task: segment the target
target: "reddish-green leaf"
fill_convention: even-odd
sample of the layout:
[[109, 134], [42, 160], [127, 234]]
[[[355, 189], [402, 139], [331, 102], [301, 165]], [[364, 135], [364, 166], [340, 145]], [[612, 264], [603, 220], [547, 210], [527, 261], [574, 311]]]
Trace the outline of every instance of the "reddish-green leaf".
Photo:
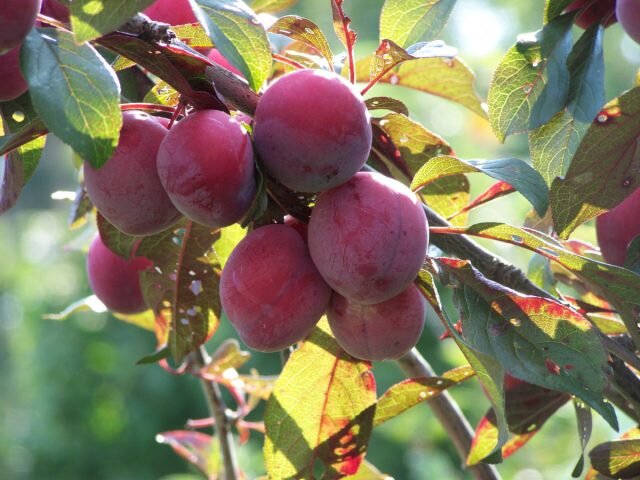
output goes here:
[[185, 100], [200, 108], [207, 108], [228, 111], [226, 106], [219, 99], [211, 83], [206, 77], [206, 68], [214, 63], [205, 56], [176, 41], [169, 45], [147, 42], [137, 37], [120, 33], [113, 33], [100, 38], [98, 42], [103, 46], [126, 58], [131, 60], [161, 79], [184, 96]]
[[363, 459], [371, 430], [376, 400], [375, 383], [370, 364], [350, 357], [337, 344], [331, 334], [326, 320], [322, 320], [299, 349], [292, 354], [283, 371], [267, 404], [265, 415], [266, 438], [264, 448], [265, 463], [269, 478], [276, 480], [292, 478], [310, 478], [315, 459], [324, 463], [328, 479], [356, 473]]
[[479, 195], [469, 203], [466, 205], [458, 212], [448, 218], [450, 220], [458, 215], [466, 213], [470, 211], [494, 200], [510, 194], [517, 191], [509, 184], [503, 181], [499, 181], [490, 186], [487, 190]]
[[470, 367], [464, 367], [464, 369], [453, 372], [452, 378], [447, 378], [446, 374], [441, 377], [430, 377], [409, 379], [394, 385], [382, 395], [378, 401], [373, 423], [374, 427], [379, 425], [397, 416], [416, 405], [425, 401], [431, 400], [450, 387], [462, 382], [476, 374]]
[[[148, 305], [166, 318], [170, 318], [169, 345], [172, 355], [176, 361], [181, 361], [185, 355], [193, 351], [208, 340], [218, 327], [221, 308], [219, 297], [219, 286], [220, 264], [212, 248], [213, 243], [218, 239], [219, 232], [184, 219], [164, 232], [143, 238], [127, 236], [119, 232], [103, 218], [99, 218], [99, 226], [102, 239], [111, 250], [126, 257], [132, 254], [145, 257], [154, 262], [154, 267], [141, 273], [143, 292]], [[162, 334], [156, 331], [157, 337], [162, 338]]]
[[296, 4], [298, 0], [252, 0], [250, 3], [251, 8], [253, 9], [255, 13], [264, 13], [273, 14], [288, 8]]
[[209, 478], [217, 478], [224, 470], [219, 450], [218, 442], [212, 437], [208, 435], [193, 431], [170, 431], [161, 433], [156, 436], [156, 441], [159, 443], [169, 445], [177, 454], [188, 462], [192, 464], [205, 475]]
[[609, 384], [607, 354], [596, 331], [586, 319], [573, 310], [554, 300], [532, 296], [525, 296], [487, 279], [466, 260], [439, 259], [438, 263], [444, 275], [455, 279], [463, 285], [455, 290], [455, 298], [461, 311], [463, 338], [476, 349], [497, 359], [512, 376], [539, 386], [576, 395], [598, 411], [616, 429], [617, 421], [613, 407], [604, 401], [603, 391]]
[[523, 161], [515, 158], [488, 160], [471, 160], [465, 161], [452, 156], [438, 156], [427, 161], [415, 175], [410, 186], [413, 191], [418, 191], [428, 184], [440, 178], [459, 174], [480, 172], [501, 181], [506, 181], [522, 194], [525, 198], [531, 202], [539, 215], [544, 215], [548, 206], [548, 188], [540, 174]]
[[382, 473], [373, 465], [367, 461], [364, 461], [361, 465], [358, 471], [355, 475], [351, 475], [345, 478], [345, 480], [393, 480], [392, 477]]
[[[637, 293], [640, 289], [640, 276], [626, 269], [602, 263], [574, 253], [566, 249], [552, 239], [539, 233], [500, 223], [483, 223], [464, 228], [443, 229], [448, 233], [467, 234], [502, 241], [526, 248], [542, 255], [563, 266], [610, 302], [621, 316], [629, 333], [637, 345], [640, 345], [640, 298]], [[437, 234], [439, 228], [434, 228], [433, 233]]]
[[618, 205], [640, 185], [640, 176], [636, 173], [640, 167], [640, 156], [638, 146], [640, 139], [640, 122], [636, 121], [640, 113], [640, 87], [636, 87], [608, 104], [602, 111], [587, 132], [579, 147], [564, 179], [558, 178], [553, 182], [550, 193], [550, 201], [555, 227], [561, 238], [567, 238], [581, 224]]
[[298, 16], [291, 15], [279, 18], [269, 29], [269, 32], [286, 36], [311, 48], [323, 56], [326, 61], [329, 68], [333, 69], [333, 54], [326, 38], [323, 32], [316, 24], [309, 20]]

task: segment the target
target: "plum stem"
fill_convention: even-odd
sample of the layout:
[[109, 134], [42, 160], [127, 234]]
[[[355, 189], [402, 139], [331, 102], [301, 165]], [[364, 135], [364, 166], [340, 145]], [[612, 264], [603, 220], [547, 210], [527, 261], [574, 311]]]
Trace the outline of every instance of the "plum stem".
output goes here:
[[[224, 480], [237, 480], [239, 471], [238, 463], [233, 435], [231, 429], [231, 421], [226, 411], [226, 407], [218, 384], [201, 378], [201, 382], [207, 401], [210, 412], [214, 422], [214, 427], [220, 446], [224, 467]], [[202, 346], [193, 352], [193, 364], [200, 369], [205, 368], [211, 362], [211, 358], [205, 348]]]
[[[427, 402], [445, 430], [449, 434], [462, 460], [466, 459], [470, 451], [474, 433], [468, 421], [458, 405], [449, 393], [445, 391]], [[406, 374], [411, 377], [433, 377], [437, 375], [431, 366], [423, 356], [414, 348], [398, 360], [399, 365]], [[475, 478], [479, 480], [496, 480], [501, 478], [499, 474], [493, 465], [480, 463], [469, 467]]]

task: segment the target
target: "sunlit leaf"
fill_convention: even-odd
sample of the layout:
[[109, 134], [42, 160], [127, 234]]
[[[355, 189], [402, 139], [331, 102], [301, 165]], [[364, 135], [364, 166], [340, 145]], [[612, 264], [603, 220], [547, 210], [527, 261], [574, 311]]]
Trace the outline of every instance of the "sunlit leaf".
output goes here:
[[346, 480], [393, 480], [393, 478], [387, 475], [380, 472], [377, 468], [367, 461], [365, 460], [361, 465], [357, 473], [343, 478]]
[[636, 87], [607, 104], [587, 132], [577, 151], [565, 178], [554, 180], [550, 192], [550, 202], [556, 229], [561, 238], [566, 238], [581, 224], [618, 205], [640, 185], [640, 178], [637, 174], [640, 164], [640, 157], [638, 145], [640, 141], [640, 122], [636, 121], [640, 113], [640, 87]]
[[101, 166], [111, 157], [118, 143], [122, 117], [119, 106], [120, 87], [114, 72], [91, 45], [75, 45], [73, 35], [67, 32], [48, 28], [39, 30], [33, 29], [25, 40], [22, 49], [22, 68], [30, 88], [30, 97], [37, 112], [49, 130], [70, 146], [83, 158], [96, 167]]
[[122, 25], [137, 13], [140, 12], [153, 3], [154, 0], [74, 0], [70, 6], [70, 11], [71, 25], [76, 38], [77, 42], [82, 43], [99, 37], [116, 29]]
[[455, 380], [450, 378], [442, 377], [430, 377], [409, 379], [394, 385], [387, 390], [380, 398], [377, 405], [375, 415], [373, 422], [374, 427], [379, 425], [397, 416], [416, 405], [434, 398], [447, 389], [472, 377], [476, 373], [470, 368], [465, 368], [463, 376], [457, 371]]
[[323, 319], [302, 346], [292, 354], [285, 367], [267, 404], [265, 415], [266, 436], [264, 448], [265, 465], [270, 478], [275, 480], [289, 478], [311, 478], [314, 457], [324, 463], [328, 478], [356, 474], [363, 459], [372, 425], [376, 402], [375, 381], [369, 363], [353, 359], [340, 348], [331, 335], [327, 322]]
[[161, 79], [145, 96], [142, 102], [170, 106], [175, 106], [179, 103], [180, 97], [180, 93], [173, 88], [167, 83]]
[[348, 52], [352, 52], [357, 39], [357, 33], [351, 29], [351, 19], [345, 15], [343, 8], [344, 0], [330, 0], [332, 9], [334, 31]]
[[412, 191], [418, 191], [428, 184], [440, 178], [458, 174], [480, 172], [498, 180], [504, 181], [510, 184], [532, 203], [539, 215], [544, 215], [548, 206], [548, 189], [541, 175], [522, 160], [512, 158], [492, 160], [470, 160], [466, 161], [450, 156], [438, 156], [427, 161], [414, 176], [411, 185]]
[[333, 66], [333, 54], [326, 38], [324, 34], [316, 24], [307, 19], [293, 15], [279, 18], [269, 29], [269, 32], [286, 36], [294, 40], [312, 48], [324, 57], [328, 66]]
[[247, 230], [236, 224], [235, 224], [224, 228], [220, 232], [220, 236], [215, 242], [213, 247], [222, 267], [224, 267], [229, 256], [238, 243], [246, 236]]
[[[396, 68], [391, 70], [381, 77], [378, 82], [401, 86], [437, 96], [453, 101], [462, 105], [481, 116], [486, 118], [486, 113], [483, 107], [482, 101], [475, 90], [475, 76], [471, 69], [458, 57], [453, 59], [445, 58], [421, 58], [402, 63]], [[372, 68], [373, 56], [358, 61], [356, 65], [356, 77], [358, 82], [369, 82]]]
[[589, 456], [594, 469], [603, 474], [616, 479], [636, 479], [640, 474], [640, 438], [633, 438], [604, 443], [597, 446], [589, 452]]
[[422, 40], [432, 40], [438, 37], [445, 25], [456, 3], [456, 0], [385, 0], [380, 16], [380, 39], [390, 39], [401, 46], [406, 47]]
[[196, 11], [196, 15], [205, 28], [216, 47], [229, 62], [241, 71], [253, 90], [258, 91], [266, 80], [271, 70], [272, 60], [270, 47], [266, 32], [255, 13], [242, 0], [195, 0], [201, 12]]
[[172, 26], [171, 28], [178, 38], [187, 45], [192, 48], [213, 48], [214, 44], [204, 28], [201, 24], [197, 23], [195, 24], [188, 24]]
[[91, 311], [97, 313], [107, 312], [107, 310], [103, 303], [94, 295], [92, 295], [76, 301], [72, 303], [59, 313], [42, 315], [44, 320], [55, 320], [59, 321], [68, 319], [72, 315], [79, 312]]

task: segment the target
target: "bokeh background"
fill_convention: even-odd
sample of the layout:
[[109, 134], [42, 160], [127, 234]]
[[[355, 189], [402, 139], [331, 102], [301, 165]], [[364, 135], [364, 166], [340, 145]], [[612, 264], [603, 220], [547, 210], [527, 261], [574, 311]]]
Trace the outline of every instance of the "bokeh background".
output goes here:
[[[75, 191], [76, 172], [70, 150], [54, 138], [49, 138], [42, 164], [14, 209], [0, 218], [0, 479], [179, 479], [200, 478], [196, 472], [155, 439], [157, 432], [182, 428], [188, 418], [206, 417], [206, 407], [197, 380], [169, 375], [156, 366], [135, 366], [136, 361], [155, 349], [153, 335], [103, 313], [81, 312], [64, 321], [44, 320], [44, 315], [62, 310], [72, 302], [90, 294], [85, 275], [84, 252], [92, 227], [71, 231], [67, 226], [69, 201], [51, 199], [53, 191]], [[477, 73], [477, 90], [485, 98], [493, 70], [519, 33], [540, 29], [544, 1], [459, 0], [443, 37]], [[467, 479], [451, 443], [425, 404], [421, 405], [374, 431], [367, 458], [382, 471], [400, 480], [439, 479]], [[462, 158], [528, 157], [525, 135], [515, 136], [500, 146], [485, 121], [455, 104], [397, 87], [381, 86], [369, 93], [395, 95], [409, 106], [411, 116], [447, 139]], [[567, 404], [524, 449], [498, 467], [505, 479], [529, 480], [568, 478], [580, 454], [573, 407]], [[616, 24], [606, 31], [606, 87], [609, 100], [632, 86], [640, 63], [640, 47], [625, 36]], [[383, 0], [350, 0], [345, 3], [359, 37], [358, 52], [362, 57], [377, 47], [378, 16]], [[438, 341], [443, 327], [431, 317], [418, 347], [439, 372], [464, 363], [452, 341]], [[496, 220], [521, 225], [530, 207], [522, 198], [514, 194], [471, 213], [470, 222]], [[451, 391], [474, 425], [489, 406], [475, 379]], [[303, 0], [288, 12], [308, 17], [324, 29], [337, 52], [341, 48], [332, 31], [329, 1]], [[249, 444], [240, 448], [241, 462], [251, 479], [264, 473], [261, 456], [262, 438], [254, 433]], [[374, 365], [380, 393], [404, 376], [392, 362]], [[279, 355], [254, 354], [249, 366], [267, 374], [276, 374], [281, 366]], [[530, 254], [506, 245], [486, 243], [489, 248], [525, 268]], [[603, 422], [596, 417], [592, 446], [615, 435]], [[471, 175], [472, 197], [485, 189], [491, 182], [479, 175]], [[209, 345], [210, 350], [234, 333], [226, 322]], [[575, 236], [594, 242], [592, 224], [581, 227]], [[621, 415], [623, 429], [631, 424]]]

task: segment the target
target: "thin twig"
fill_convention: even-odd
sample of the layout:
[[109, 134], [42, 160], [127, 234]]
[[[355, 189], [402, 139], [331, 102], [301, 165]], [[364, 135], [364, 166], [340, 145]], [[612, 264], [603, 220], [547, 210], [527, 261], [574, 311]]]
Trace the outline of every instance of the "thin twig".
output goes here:
[[[201, 383], [206, 396], [209, 409], [212, 417], [215, 421], [215, 431], [219, 442], [224, 465], [224, 480], [238, 480], [239, 470], [234, 440], [231, 429], [231, 423], [226, 412], [226, 408], [218, 383], [201, 379]], [[202, 345], [193, 355], [194, 364], [200, 369], [206, 367], [210, 362], [210, 357], [205, 349]]]
[[[461, 458], [466, 459], [469, 453], [474, 433], [465, 416], [449, 393], [445, 391], [427, 402], [447, 433], [451, 438]], [[425, 358], [414, 348], [407, 354], [398, 360], [399, 365], [409, 377], [432, 377], [437, 375]], [[476, 480], [497, 480], [501, 478], [494, 466], [480, 463], [469, 467]]]

